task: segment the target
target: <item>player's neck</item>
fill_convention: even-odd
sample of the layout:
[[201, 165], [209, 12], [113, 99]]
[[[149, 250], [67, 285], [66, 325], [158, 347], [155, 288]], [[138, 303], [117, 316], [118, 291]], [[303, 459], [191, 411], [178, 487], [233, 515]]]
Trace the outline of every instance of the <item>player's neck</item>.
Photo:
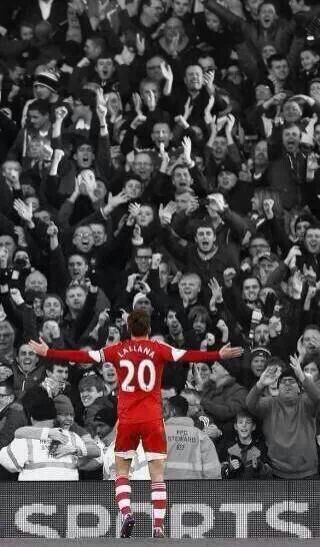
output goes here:
[[149, 336], [143, 336], [139, 337], [131, 336], [131, 340], [136, 341], [149, 340]]

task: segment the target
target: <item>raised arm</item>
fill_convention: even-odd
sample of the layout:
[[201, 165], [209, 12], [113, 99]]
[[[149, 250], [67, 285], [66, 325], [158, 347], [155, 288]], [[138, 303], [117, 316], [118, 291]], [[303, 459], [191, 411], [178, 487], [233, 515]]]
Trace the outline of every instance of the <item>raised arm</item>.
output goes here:
[[42, 357], [49, 359], [52, 359], [60, 361], [67, 361], [79, 363], [94, 363], [96, 364], [102, 362], [104, 359], [102, 351], [65, 350], [50, 349], [43, 339], [40, 338], [40, 343], [33, 340], [29, 340], [29, 345], [35, 353]]
[[243, 352], [243, 347], [231, 347], [230, 344], [227, 344], [218, 351], [212, 351], [212, 352], [197, 350], [181, 350], [173, 348], [171, 349], [172, 355], [174, 361], [191, 362], [202, 362], [233, 359], [241, 356]]

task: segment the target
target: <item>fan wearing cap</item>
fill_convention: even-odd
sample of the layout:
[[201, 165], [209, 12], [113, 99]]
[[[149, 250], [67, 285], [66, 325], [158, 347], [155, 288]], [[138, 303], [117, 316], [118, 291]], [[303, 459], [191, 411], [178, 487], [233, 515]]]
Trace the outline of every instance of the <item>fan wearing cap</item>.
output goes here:
[[263, 287], [267, 286], [269, 277], [278, 267], [281, 261], [278, 256], [274, 253], [270, 253], [266, 252], [267, 253], [260, 254], [257, 260], [257, 264], [254, 269], [254, 274], [256, 274], [260, 281], [262, 286]]
[[237, 213], [245, 215], [251, 210], [251, 199], [253, 195], [254, 187], [245, 182], [239, 181], [239, 168], [230, 164], [221, 164], [218, 170], [217, 177], [217, 183], [218, 191], [222, 193], [227, 203], [231, 210]]
[[250, 369], [246, 369], [244, 366], [243, 384], [248, 388], [251, 388], [256, 382], [260, 377], [267, 365], [268, 359], [272, 356], [269, 350], [263, 347], [256, 347], [251, 350], [249, 358], [250, 360]]
[[291, 368], [284, 371], [278, 378], [278, 387], [279, 393], [277, 397], [263, 396], [266, 387], [274, 383], [278, 374], [278, 370], [275, 366], [267, 367], [256, 384], [251, 390], [246, 400], [249, 411], [261, 420], [273, 474], [276, 478], [292, 479], [310, 478], [318, 474], [318, 458], [316, 442], [316, 421], [320, 400], [320, 391], [311, 379], [302, 371], [300, 360], [295, 356], [290, 356], [290, 362]]

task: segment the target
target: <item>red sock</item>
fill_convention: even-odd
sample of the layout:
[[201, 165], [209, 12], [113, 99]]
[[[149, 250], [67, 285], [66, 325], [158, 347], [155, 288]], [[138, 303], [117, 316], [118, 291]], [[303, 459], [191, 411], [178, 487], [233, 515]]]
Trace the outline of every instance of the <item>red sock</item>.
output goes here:
[[129, 513], [131, 513], [131, 488], [129, 480], [126, 476], [120, 476], [122, 475], [116, 477], [115, 482], [115, 498], [118, 505], [119, 509], [123, 516], [125, 516]]
[[152, 490], [151, 495], [153, 511], [153, 528], [162, 527], [164, 521], [166, 509], [166, 486], [164, 482], [153, 482], [151, 488]]

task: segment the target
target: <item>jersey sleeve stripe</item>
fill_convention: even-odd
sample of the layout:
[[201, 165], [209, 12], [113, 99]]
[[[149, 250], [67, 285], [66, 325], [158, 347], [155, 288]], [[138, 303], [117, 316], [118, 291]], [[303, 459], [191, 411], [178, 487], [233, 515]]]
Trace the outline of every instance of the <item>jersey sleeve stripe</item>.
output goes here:
[[174, 348], [172, 348], [171, 351], [173, 359], [173, 361], [178, 361], [184, 354], [185, 356], [186, 350], [182, 350]]
[[88, 353], [91, 359], [96, 362], [98, 363], [104, 360], [103, 350], [99, 350], [101, 351], [89, 351]]

